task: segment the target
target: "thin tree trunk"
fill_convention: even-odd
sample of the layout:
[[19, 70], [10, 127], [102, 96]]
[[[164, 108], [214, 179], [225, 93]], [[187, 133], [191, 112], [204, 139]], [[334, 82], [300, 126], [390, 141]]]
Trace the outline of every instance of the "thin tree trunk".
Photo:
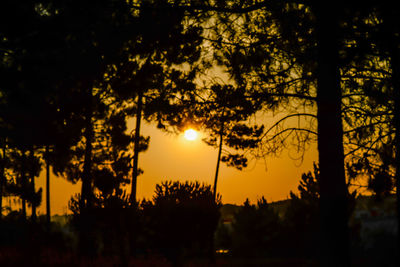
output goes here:
[[[219, 141], [218, 152], [216, 169], [214, 181], [213, 190], [213, 196], [214, 202], [216, 202], [217, 194], [217, 186], [219, 173], [219, 169], [221, 160], [221, 158], [223, 143], [224, 124], [222, 123], [219, 136], [220, 140]], [[210, 245], [209, 256], [210, 264], [213, 265], [215, 264], [215, 248], [214, 237], [212, 234], [209, 239], [210, 243], [208, 244]]]
[[21, 179], [22, 193], [21, 197], [22, 201], [22, 216], [25, 221], [26, 217], [26, 200], [27, 182], [25, 169], [26, 169], [25, 151], [23, 148], [22, 152], [22, 156]]
[[84, 163], [83, 168], [82, 178], [81, 197], [81, 209], [88, 208], [92, 207], [92, 174], [91, 176], [92, 170], [92, 160], [93, 142], [94, 134], [92, 118], [93, 116], [93, 89], [91, 85], [88, 89], [88, 97], [87, 101], [88, 101], [85, 113], [85, 131], [84, 136], [86, 140], [85, 145]]
[[6, 179], [5, 174], [6, 155], [6, 141], [4, 137], [3, 141], [2, 152], [2, 160], [0, 168], [1, 168], [0, 171], [0, 220], [2, 219], [3, 203], [3, 197], [4, 187]]
[[131, 197], [131, 204], [135, 204], [136, 202], [137, 183], [138, 171], [139, 148], [140, 142], [140, 129], [141, 123], [142, 109], [143, 93], [141, 90], [138, 95], [138, 99], [136, 115], [136, 124], [135, 128], [134, 145], [134, 153], [132, 169], [132, 177], [131, 194], [130, 199]]
[[218, 153], [217, 162], [217, 166], [215, 169], [214, 188], [213, 192], [214, 196], [214, 201], [216, 200], [217, 196], [217, 189], [219, 170], [219, 166], [221, 162], [222, 146], [222, 145], [224, 141], [224, 123], [222, 123], [221, 128], [219, 134], [219, 138]]
[[347, 191], [344, 167], [343, 138], [343, 133], [341, 113], [341, 95], [338, 46], [339, 44], [339, 17], [340, 7], [329, 5], [322, 1], [318, 1], [315, 7], [316, 23], [316, 30], [318, 46], [317, 73], [317, 98], [318, 140], [318, 144], [320, 171], [320, 190], [321, 248], [321, 266], [349, 266], [349, 252], [347, 206]]
[[217, 186], [219, 171], [219, 169], [221, 158], [223, 143], [223, 135], [224, 127], [222, 123], [220, 131], [220, 140], [219, 144], [217, 161], [216, 170], [215, 176], [214, 183], [213, 193], [214, 201], [216, 200], [217, 192]]
[[[30, 168], [29, 173], [30, 171], [31, 188], [32, 194], [35, 194], [35, 182], [34, 163], [34, 150], [33, 145], [30, 150]], [[37, 217], [36, 214], [36, 205], [35, 201], [32, 201], [31, 206], [31, 212], [32, 210], [31, 218], [32, 222], [36, 222]]]
[[46, 145], [45, 157], [46, 163], [46, 221], [47, 227], [49, 230], [51, 220], [50, 203], [50, 164], [49, 145]]

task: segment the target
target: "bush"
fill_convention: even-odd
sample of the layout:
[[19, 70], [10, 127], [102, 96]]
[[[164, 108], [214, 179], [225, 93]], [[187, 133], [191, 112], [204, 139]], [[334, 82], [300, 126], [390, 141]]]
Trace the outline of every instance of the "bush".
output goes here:
[[111, 196], [105, 199], [97, 197], [93, 207], [79, 208], [80, 197], [78, 195], [70, 201], [70, 207], [73, 213], [72, 225], [79, 235], [79, 253], [85, 255], [93, 256], [104, 255], [118, 255], [125, 259], [131, 254], [134, 254], [136, 250], [136, 243], [137, 237], [142, 230], [141, 222], [137, 207], [130, 205], [128, 196], [124, 195], [120, 196]]
[[144, 201], [141, 206], [147, 231], [147, 238], [149, 242], [149, 248], [156, 252], [161, 253], [173, 262], [177, 263], [184, 259], [195, 258], [213, 257], [214, 252], [213, 237], [218, 223], [219, 217], [220, 197], [215, 201], [212, 193], [211, 186], [198, 183], [199, 182], [184, 182], [186, 183], [166, 181], [156, 186], [155, 195], [152, 201]]
[[281, 232], [280, 221], [278, 214], [268, 204], [263, 196], [258, 202], [257, 205], [252, 205], [247, 199], [245, 202], [243, 207], [235, 214], [232, 226], [233, 230], [232, 235], [232, 253], [234, 256], [245, 257], [261, 257], [274, 255], [281, 249], [278, 247]]

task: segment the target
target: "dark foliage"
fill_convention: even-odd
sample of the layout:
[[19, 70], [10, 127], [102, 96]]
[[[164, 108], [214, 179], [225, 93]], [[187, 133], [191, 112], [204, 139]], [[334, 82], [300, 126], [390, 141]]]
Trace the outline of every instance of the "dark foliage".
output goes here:
[[[0, 169], [0, 212], [3, 211], [3, 196], [16, 196], [23, 202], [21, 212], [12, 212], [0, 219], [3, 242], [28, 246], [29, 256], [37, 254], [37, 240], [47, 235], [36, 221], [36, 208], [41, 202], [41, 189], [35, 189], [35, 180], [39, 175], [43, 164], [52, 165], [55, 173], [63, 175], [73, 182], [82, 181], [82, 193], [70, 202], [74, 215], [73, 224], [79, 234], [81, 254], [118, 254], [124, 259], [144, 248], [167, 257], [176, 264], [184, 259], [214, 255], [213, 236], [219, 216], [220, 199], [216, 195], [220, 160], [239, 169], [247, 167], [248, 150], [259, 157], [279, 151], [289, 143], [301, 151], [317, 136], [320, 167], [314, 166], [314, 172], [302, 175], [298, 196], [293, 193], [283, 219], [262, 199], [254, 206], [247, 202], [235, 217], [232, 240], [226, 239], [225, 247], [230, 242], [233, 255], [252, 257], [276, 255], [285, 239], [290, 255], [309, 256], [320, 248], [322, 265], [348, 265], [348, 216], [353, 209], [355, 193], [349, 195], [345, 166], [351, 179], [368, 174], [368, 187], [380, 200], [396, 188], [397, 201], [400, 201], [400, 64], [399, 13], [389, 1], [359, 3], [340, 1], [332, 5], [316, 0], [258, 1], [242, 0], [195, 1], [153, 0], [133, 1], [117, 0], [51, 0], [4, 0], [0, 10], [0, 129], [1, 156]], [[157, 186], [155, 199], [136, 205], [136, 179], [139, 174], [138, 153], [148, 148], [149, 138], [140, 137], [140, 118], [150, 121], [157, 121], [158, 127], [200, 125], [208, 131], [207, 144], [219, 148], [214, 188], [194, 183], [166, 182]], [[268, 130], [248, 122], [257, 112], [281, 110], [287, 114]], [[212, 82], [197, 90], [198, 73], [205, 73], [215, 64], [229, 76], [226, 84]], [[136, 117], [134, 164], [130, 150], [131, 137], [127, 134], [126, 119], [135, 113]], [[133, 168], [131, 204], [122, 188], [128, 183]], [[26, 221], [28, 205], [32, 207], [32, 224]], [[294, 118], [298, 119], [294, 127], [283, 124]], [[352, 155], [352, 164], [344, 165], [347, 155]], [[223, 145], [233, 150], [223, 155]], [[400, 220], [398, 220], [398, 244], [400, 244]], [[262, 140], [262, 151], [257, 151]]]
[[113, 195], [106, 198], [99, 196], [95, 200], [93, 207], [80, 208], [80, 197], [78, 194], [75, 198], [71, 199], [70, 207], [73, 212], [73, 218], [71, 223], [79, 237], [79, 244], [78, 251], [81, 255], [96, 256], [115, 255], [119, 256], [122, 260], [126, 260], [130, 255], [135, 253], [136, 245], [135, 243], [138, 235], [141, 231], [139, 215], [137, 208], [130, 206], [129, 197], [124, 195], [120, 196]]
[[319, 201], [320, 196], [319, 185], [319, 169], [315, 163], [313, 173], [309, 172], [302, 175], [298, 189], [300, 194], [299, 196], [290, 191], [290, 201], [285, 214], [286, 238], [289, 240], [288, 245], [291, 254], [298, 256], [302, 255], [308, 257], [317, 257], [314, 252], [318, 251], [319, 245], [319, 238], [320, 234], [319, 225], [320, 216], [319, 209], [320, 204]]
[[267, 202], [265, 198], [261, 198], [256, 205], [252, 204], [247, 200], [244, 203], [243, 207], [235, 214], [232, 226], [233, 230], [232, 235], [232, 254], [241, 257], [272, 257], [282, 253], [281, 241], [282, 227], [281, 221], [277, 213]]
[[[288, 249], [292, 255], [306, 257], [317, 258], [319, 248], [320, 236], [320, 188], [320, 174], [318, 165], [314, 163], [314, 167], [313, 172], [304, 173], [301, 178], [298, 188], [299, 196], [290, 191], [290, 199], [289, 204], [286, 210], [284, 219], [286, 230], [285, 235], [288, 240]], [[347, 195], [349, 205], [347, 213], [348, 213], [349, 218], [354, 210], [357, 191], [353, 191]]]
[[128, 196], [123, 195], [119, 196], [114, 195], [104, 198], [98, 196], [92, 208], [80, 208], [79, 194], [71, 200], [70, 207], [74, 214], [72, 224], [80, 239], [78, 251], [83, 255], [97, 256], [102, 255], [118, 255], [123, 262], [132, 256], [155, 255], [161, 255], [174, 263], [179, 264], [188, 259], [205, 258], [213, 259], [214, 255], [213, 237], [219, 218], [220, 197], [215, 203], [210, 186], [204, 185], [197, 182], [188, 182], [184, 183], [176, 182], [164, 182], [156, 187], [155, 195], [152, 201], [143, 200], [139, 206], [131, 206]]
[[213, 193], [210, 186], [202, 184], [198, 182], [164, 182], [156, 186], [155, 195], [152, 201], [144, 201], [141, 206], [143, 212], [144, 224], [148, 232], [146, 234], [152, 250], [165, 256], [173, 262], [177, 263], [181, 262], [185, 259], [196, 258], [212, 258], [214, 254], [213, 238], [219, 219], [220, 196], [214, 201]]

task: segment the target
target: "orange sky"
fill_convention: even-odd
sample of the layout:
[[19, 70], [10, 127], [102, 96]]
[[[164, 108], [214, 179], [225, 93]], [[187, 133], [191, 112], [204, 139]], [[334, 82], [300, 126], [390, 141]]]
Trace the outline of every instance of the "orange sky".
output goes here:
[[[197, 140], [193, 141], [184, 140], [183, 134], [178, 135], [168, 134], [157, 129], [151, 125], [143, 123], [142, 135], [150, 135], [150, 145], [147, 151], [140, 154], [139, 165], [144, 171], [143, 175], [139, 176], [137, 194], [139, 198], [151, 198], [156, 184], [164, 180], [185, 180], [205, 182], [212, 185], [214, 179], [217, 154], [217, 150], [208, 146], [200, 140], [202, 132]], [[275, 201], [287, 198], [290, 190], [297, 191], [298, 183], [302, 173], [312, 170], [313, 161], [317, 161], [316, 143], [306, 153], [301, 165], [289, 157], [289, 151], [285, 151], [279, 158], [273, 157], [266, 159], [266, 166], [263, 160], [251, 161], [247, 169], [240, 171], [222, 164], [220, 170], [219, 176], [218, 191], [222, 196], [223, 203], [242, 204], [247, 197], [253, 202], [264, 195], [268, 201]], [[64, 179], [52, 176], [51, 183], [51, 205], [52, 214], [62, 214], [69, 213], [68, 202], [71, 196], [80, 191], [80, 184], [73, 185]], [[37, 182], [37, 188], [45, 188], [44, 170]], [[38, 210], [39, 214], [45, 214], [45, 195], [43, 190], [43, 201]]]

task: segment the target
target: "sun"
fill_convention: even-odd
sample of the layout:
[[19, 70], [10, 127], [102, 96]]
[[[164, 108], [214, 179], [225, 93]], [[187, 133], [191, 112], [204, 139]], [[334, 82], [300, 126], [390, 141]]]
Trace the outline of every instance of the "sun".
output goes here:
[[190, 140], [188, 141], [193, 141], [197, 138], [198, 134], [199, 133], [195, 130], [193, 129], [189, 129], [185, 131], [184, 134], [185, 139]]

